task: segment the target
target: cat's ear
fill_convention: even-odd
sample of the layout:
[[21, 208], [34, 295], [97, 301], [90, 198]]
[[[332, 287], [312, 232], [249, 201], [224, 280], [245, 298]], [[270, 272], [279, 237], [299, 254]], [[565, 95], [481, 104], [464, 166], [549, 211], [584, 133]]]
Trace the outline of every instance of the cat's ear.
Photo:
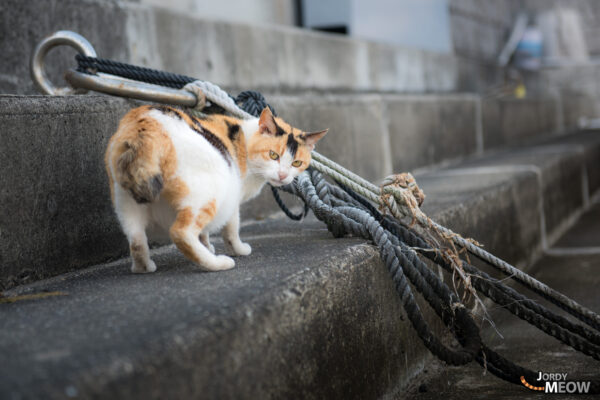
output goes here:
[[259, 129], [260, 133], [272, 135], [276, 135], [277, 127], [275, 122], [274, 117], [269, 107], [265, 107], [261, 113], [259, 120]]
[[305, 144], [309, 147], [311, 151], [314, 149], [315, 145], [321, 138], [325, 136], [329, 129], [325, 129], [325, 130], [314, 132], [306, 133], [304, 134], [305, 138]]

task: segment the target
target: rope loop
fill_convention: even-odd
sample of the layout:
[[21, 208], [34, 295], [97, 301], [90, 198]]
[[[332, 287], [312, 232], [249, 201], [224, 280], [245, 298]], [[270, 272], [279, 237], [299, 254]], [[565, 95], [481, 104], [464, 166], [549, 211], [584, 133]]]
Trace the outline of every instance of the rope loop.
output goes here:
[[195, 95], [198, 102], [194, 105], [193, 110], [200, 112], [206, 107], [206, 100], [207, 102], [206, 96], [200, 87], [192, 83], [187, 83], [183, 88], [183, 89], [188, 91]]

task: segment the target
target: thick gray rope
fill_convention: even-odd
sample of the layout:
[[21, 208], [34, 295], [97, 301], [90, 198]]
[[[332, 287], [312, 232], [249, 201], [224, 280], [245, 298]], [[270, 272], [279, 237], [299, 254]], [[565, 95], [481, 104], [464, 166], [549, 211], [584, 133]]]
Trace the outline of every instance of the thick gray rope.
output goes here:
[[[388, 186], [382, 190], [364, 179], [318, 153], [313, 151], [311, 165], [317, 170], [330, 176], [334, 179], [341, 182], [368, 199], [389, 208], [393, 215], [400, 221], [403, 217], [416, 218], [424, 226], [430, 226], [437, 230], [460, 246], [501, 271], [512, 278], [532, 289], [579, 319], [600, 331], [600, 315], [599, 315], [506, 262], [472, 243], [456, 233], [432, 220], [419, 210], [415, 211], [406, 201], [411, 195], [409, 190]], [[196, 93], [196, 88], [200, 88], [208, 100], [220, 106], [231, 114], [243, 119], [253, 118], [253, 116], [241, 109], [228, 94], [216, 85], [205, 81], [196, 81], [186, 85], [186, 89]], [[384, 194], [392, 194], [385, 203], [382, 199]]]
[[[537, 327], [541, 330], [577, 350], [596, 359], [600, 360], [600, 335], [587, 329], [582, 325], [577, 325], [525, 297], [513, 289], [483, 272], [463, 261], [463, 268], [469, 274], [476, 289], [518, 317]], [[385, 217], [355, 193], [353, 197], [340, 187], [327, 184], [330, 202], [339, 209], [359, 209], [373, 215], [383, 228], [390, 232], [393, 244], [402, 248], [407, 254], [411, 252], [416, 254], [414, 250], [407, 245], [415, 248], [424, 255], [450, 273], [452, 273], [452, 267], [439, 252], [431, 247], [413, 231], [409, 230], [388, 217]], [[431, 286], [436, 286], [436, 281], [439, 277], [433, 275], [429, 269], [425, 269], [424, 273]]]
[[[329, 229], [336, 235], [343, 235], [350, 233], [368, 239], [372, 239], [377, 245], [394, 282], [407, 315], [417, 333], [427, 348], [440, 359], [452, 365], [462, 365], [473, 360], [481, 350], [481, 342], [478, 329], [467, 310], [460, 304], [454, 293], [439, 279], [435, 279], [436, 291], [416, 271], [414, 262], [421, 263], [421, 269], [428, 269], [412, 250], [398, 246], [394, 237], [389, 235], [371, 215], [356, 207], [335, 206], [336, 199], [328, 194], [329, 186], [316, 170], [311, 174], [306, 172], [300, 175], [294, 184], [283, 189], [298, 195], [307, 202], [317, 217], [328, 225]], [[419, 290], [425, 291], [425, 297], [444, 321], [464, 342], [463, 349], [453, 350], [443, 345], [432, 332], [422, 314], [409, 285], [406, 276], [412, 281]], [[456, 304], [456, 310], [451, 309], [450, 304]], [[435, 294], [440, 292], [442, 296]]]
[[[388, 202], [388, 204], [382, 203], [390, 206], [392, 214], [399, 220], [404, 217], [416, 217], [425, 226], [431, 226], [453, 241], [461, 247], [465, 248], [471, 253], [528, 287], [595, 329], [600, 330], [600, 316], [587, 308], [529, 275], [472, 243], [456, 233], [421, 214], [414, 215], [404, 207], [398, 207], [394, 202]], [[382, 191], [377, 187], [337, 164], [313, 151], [313, 157], [318, 163], [311, 162], [311, 166], [337, 180], [368, 199], [378, 204], [382, 204], [381, 197]], [[394, 187], [388, 190], [393, 191]], [[406, 190], [402, 194], [410, 191]], [[399, 199], [395, 195], [394, 199]]]
[[[438, 357], [459, 357], [455, 360], [465, 361], [472, 352], [474, 343], [472, 338], [480, 336], [469, 331], [470, 315], [463, 315], [465, 318], [459, 326], [456, 325], [457, 312], [465, 310], [454, 293], [450, 292], [446, 284], [418, 258], [415, 251], [407, 246], [393, 234], [379, 224], [367, 210], [363, 211], [361, 204], [337, 187], [328, 184], [318, 172], [313, 171], [299, 176], [295, 184], [289, 185], [283, 189], [299, 196], [308, 202], [317, 217], [328, 225], [329, 229], [337, 235], [348, 233], [373, 240], [378, 245], [383, 259], [391, 273], [410, 320], [427, 347]], [[412, 296], [406, 296], [406, 290], [411, 290], [396, 280], [404, 275], [408, 277], [448, 327], [451, 327], [462, 345], [469, 349], [465, 355], [449, 354], [428, 342], [431, 333], [426, 330], [422, 336], [423, 326], [413, 321], [410, 313], [416, 312], [412, 307]], [[501, 294], [496, 290], [487, 290], [494, 285], [492, 281], [476, 280], [476, 284], [483, 283], [487, 286], [477, 288], [516, 315], [583, 353], [598, 359], [600, 350], [593, 342], [597, 341], [597, 337], [590, 337], [591, 341], [578, 337], [546, 317], [542, 314], [538, 315], [520, 304], [509, 299], [510, 293]], [[525, 376], [528, 380], [535, 379], [535, 372], [519, 366], [502, 357], [481, 343], [475, 358], [482, 366], [495, 375], [513, 383], [519, 384], [520, 376]], [[595, 394], [600, 390], [600, 382], [593, 381], [591, 389]], [[394, 253], [389, 250], [390, 243], [393, 247]], [[581, 330], [575, 329], [576, 333], [585, 333]], [[467, 343], [464, 338], [470, 338], [471, 342]], [[416, 317], [422, 317], [419, 311]]]

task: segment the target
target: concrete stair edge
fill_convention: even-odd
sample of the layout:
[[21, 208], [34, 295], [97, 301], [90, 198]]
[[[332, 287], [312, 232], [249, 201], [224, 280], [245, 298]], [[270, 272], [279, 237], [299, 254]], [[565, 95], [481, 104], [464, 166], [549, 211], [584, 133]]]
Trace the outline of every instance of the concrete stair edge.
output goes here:
[[[5, 216], [1, 222], [5, 253], [2, 274], [5, 287], [45, 277], [125, 255], [127, 249], [110, 205], [102, 158], [106, 143], [124, 112], [136, 104], [130, 101], [105, 96], [60, 97], [0, 95], [0, 118], [3, 122], [2, 168], [9, 173], [3, 174], [3, 204], [17, 212]], [[514, 132], [524, 136], [547, 132], [546, 137], [552, 137], [556, 124], [552, 114], [556, 106], [551, 100], [483, 102], [483, 113], [478, 114], [479, 99], [472, 95], [436, 95], [411, 96], [381, 95], [352, 95], [313, 96], [274, 96], [271, 101], [286, 119], [307, 129], [331, 128], [331, 132], [319, 147], [321, 152], [368, 179], [377, 180], [395, 171], [407, 171], [423, 165], [417, 155], [423, 154], [427, 165], [446, 162], [480, 154], [482, 149], [480, 138], [493, 138], [498, 145], [510, 143], [516, 139]], [[279, 210], [267, 189], [258, 198], [244, 206], [242, 215], [246, 218], [264, 218]], [[485, 108], [496, 110], [489, 123], [478, 123], [478, 115], [488, 115]], [[498, 125], [513, 133], [508, 136]]]
[[[4, 309], [3, 321], [11, 328], [2, 332], [1, 346], [8, 356], [0, 392], [19, 398], [35, 397], [41, 389], [49, 398], [59, 398], [73, 391], [83, 398], [108, 395], [132, 398], [186, 397], [200, 395], [210, 398], [249, 398], [277, 396], [321, 397], [378, 396], [399, 392], [430, 357], [405, 319], [396, 294], [375, 249], [354, 239], [332, 239], [321, 224], [309, 221], [302, 225], [276, 219], [246, 226], [242, 234], [255, 248], [254, 256], [240, 259], [237, 269], [219, 274], [198, 274], [173, 248], [157, 251], [159, 273], [143, 276], [128, 274], [128, 259], [11, 290], [8, 295], [60, 291], [68, 294], [35, 302], [17, 302]], [[559, 223], [546, 224], [552, 229], [565, 229], [559, 224], [570, 219], [584, 205], [584, 168], [592, 164], [600, 149], [600, 139], [596, 133], [587, 132], [469, 162], [461, 166], [417, 176], [418, 181], [428, 195], [425, 212], [464, 235], [476, 238], [490, 251], [526, 269], [543, 248], [541, 219], [546, 217], [539, 204], [567, 204], [557, 209], [561, 216]], [[588, 183], [590, 192], [600, 188], [597, 172]], [[13, 342], [28, 343], [35, 338], [36, 342], [19, 349]], [[564, 186], [557, 199], [550, 190]], [[433, 325], [436, 332], [444, 332], [438, 324]], [[423, 307], [428, 317], [431, 311]]]

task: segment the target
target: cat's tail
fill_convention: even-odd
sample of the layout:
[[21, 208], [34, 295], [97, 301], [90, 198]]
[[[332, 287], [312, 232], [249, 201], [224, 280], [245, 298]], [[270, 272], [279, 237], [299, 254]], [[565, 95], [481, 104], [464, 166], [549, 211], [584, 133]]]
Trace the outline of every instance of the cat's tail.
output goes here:
[[119, 149], [121, 153], [116, 160], [115, 167], [115, 177], [117, 182], [125, 189], [129, 191], [137, 203], [149, 203], [155, 201], [163, 188], [163, 178], [159, 164], [159, 160], [153, 150], [153, 146], [144, 143], [144, 140], [136, 139], [131, 139], [122, 141]]

